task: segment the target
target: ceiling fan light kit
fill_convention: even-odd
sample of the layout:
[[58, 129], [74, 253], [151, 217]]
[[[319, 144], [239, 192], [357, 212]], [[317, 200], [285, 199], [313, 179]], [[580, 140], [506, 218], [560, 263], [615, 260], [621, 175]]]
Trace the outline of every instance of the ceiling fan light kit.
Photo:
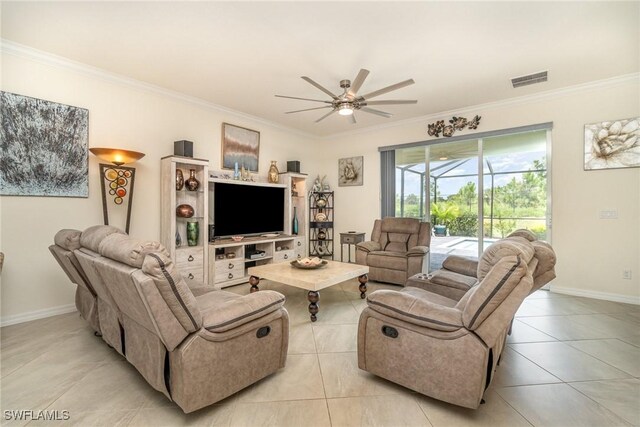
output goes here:
[[367, 69], [361, 69], [352, 84], [351, 80], [341, 80], [339, 84], [343, 91], [341, 95], [336, 95], [307, 76], [302, 76], [302, 79], [306, 81], [318, 89], [331, 97], [332, 101], [279, 95], [275, 95], [276, 97], [325, 103], [325, 106], [291, 111], [285, 112], [288, 114], [327, 108], [332, 110], [315, 121], [316, 123], [321, 121], [335, 112], [342, 116], [350, 116], [351, 121], [354, 125], [356, 122], [354, 111], [358, 110], [388, 118], [392, 117], [392, 114], [367, 107], [369, 105], [389, 105], [416, 104], [418, 100], [391, 100], [369, 101], [372, 98], [401, 88], [415, 83], [413, 79], [409, 79], [364, 95], [357, 94], [369, 73]]

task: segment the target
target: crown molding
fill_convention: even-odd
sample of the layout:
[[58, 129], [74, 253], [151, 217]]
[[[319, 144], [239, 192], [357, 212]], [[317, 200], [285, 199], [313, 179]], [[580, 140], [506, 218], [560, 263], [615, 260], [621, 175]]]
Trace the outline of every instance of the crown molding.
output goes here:
[[43, 51], [2, 38], [0, 38], [0, 49], [2, 53], [42, 63], [47, 65], [65, 69], [126, 87], [142, 90], [200, 107], [206, 109], [232, 115], [304, 137], [315, 140], [321, 139], [321, 137], [301, 130], [285, 126], [281, 124], [226, 107], [192, 96], [168, 89], [96, 67], [92, 66], [57, 55]]
[[425, 122], [425, 130], [427, 122], [455, 115], [478, 114], [481, 112], [511, 106], [515, 106], [564, 97], [573, 94], [602, 88], [611, 87], [635, 81], [640, 83], [640, 72], [636, 72], [605, 79], [599, 80], [533, 94], [459, 108], [394, 122], [371, 126], [355, 130], [336, 133], [324, 136], [324, 139], [356, 135], [364, 133], [409, 125], [421, 122]]
[[632, 73], [547, 91], [449, 110], [403, 120], [366, 127], [359, 129], [325, 135], [317, 135], [284, 125], [210, 102], [202, 99], [138, 80], [116, 73], [111, 72], [60, 56], [36, 49], [5, 39], [0, 38], [0, 52], [53, 66], [66, 69], [100, 79], [108, 82], [132, 88], [143, 90], [203, 108], [231, 115], [295, 134], [316, 141], [325, 141], [333, 138], [356, 135], [429, 121], [453, 115], [478, 114], [478, 112], [548, 100], [562, 97], [576, 93], [624, 84], [634, 81], [640, 81], [640, 72]]

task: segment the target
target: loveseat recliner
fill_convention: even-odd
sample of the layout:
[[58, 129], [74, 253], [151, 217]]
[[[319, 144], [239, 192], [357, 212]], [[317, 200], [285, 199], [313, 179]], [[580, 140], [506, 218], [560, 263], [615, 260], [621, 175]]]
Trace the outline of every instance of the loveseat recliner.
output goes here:
[[[436, 293], [458, 301], [467, 291], [478, 283], [478, 272], [479, 260], [455, 255], [450, 255], [444, 261], [441, 269], [434, 271], [429, 274], [418, 274], [409, 278], [405, 286], [418, 287], [428, 291]], [[535, 234], [529, 230], [519, 229], [508, 235], [505, 239], [514, 241], [516, 245], [522, 239], [527, 241], [533, 246], [537, 263], [536, 269], [532, 272], [534, 282], [531, 293], [541, 288], [556, 277], [555, 271], [556, 255], [550, 244], [537, 238]]]
[[504, 345], [512, 318], [533, 286], [532, 273], [538, 264], [532, 244], [523, 238], [515, 238], [518, 242], [509, 240], [496, 243], [486, 250], [478, 264], [478, 284], [467, 291], [459, 301], [415, 287], [406, 287], [401, 290], [378, 290], [367, 296], [367, 306], [361, 313], [358, 330], [358, 362], [359, 368], [428, 396], [464, 407], [477, 408], [482, 400], [485, 390], [490, 384]]
[[363, 242], [356, 244], [356, 263], [369, 266], [368, 278], [372, 280], [400, 285], [404, 285], [408, 278], [418, 273], [427, 271], [429, 247], [431, 236], [431, 223], [423, 222], [413, 218], [403, 218], [387, 217], [381, 220], [375, 220], [370, 241]]
[[[267, 291], [242, 296], [201, 285], [188, 287], [161, 243], [139, 241], [110, 226], [95, 226], [84, 231], [62, 230], [56, 236], [51, 251], [72, 280], [78, 285], [77, 302], [81, 314], [103, 338], [132, 364], [153, 388], [163, 393], [186, 413], [202, 408], [225, 398], [283, 367], [286, 361], [288, 342], [288, 314], [283, 306], [285, 299], [279, 292]], [[72, 262], [74, 256], [78, 262]]]

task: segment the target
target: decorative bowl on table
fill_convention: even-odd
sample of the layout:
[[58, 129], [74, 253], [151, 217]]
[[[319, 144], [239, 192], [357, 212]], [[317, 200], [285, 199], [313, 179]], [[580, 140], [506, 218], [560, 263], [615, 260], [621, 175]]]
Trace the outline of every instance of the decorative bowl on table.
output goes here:
[[243, 240], [244, 236], [231, 236], [231, 239], [235, 242], [239, 242]]
[[320, 268], [326, 266], [328, 262], [316, 257], [312, 258], [304, 258], [297, 260], [291, 261], [290, 263], [293, 267], [301, 269], [315, 269]]

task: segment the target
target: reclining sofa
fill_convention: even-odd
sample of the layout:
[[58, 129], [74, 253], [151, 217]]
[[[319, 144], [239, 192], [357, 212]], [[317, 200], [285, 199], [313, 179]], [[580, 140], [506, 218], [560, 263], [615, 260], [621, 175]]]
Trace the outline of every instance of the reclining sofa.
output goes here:
[[51, 251], [71, 280], [77, 284], [76, 304], [80, 313], [102, 339], [130, 362], [153, 388], [163, 393], [186, 413], [202, 408], [225, 398], [285, 366], [288, 343], [288, 314], [283, 306], [285, 299], [279, 292], [265, 291], [243, 296], [202, 286], [188, 286], [160, 242], [134, 240], [115, 227], [94, 225], [83, 232], [75, 230], [62, 230], [56, 234]]
[[[471, 288], [478, 283], [479, 271], [479, 261], [461, 256], [451, 255], [444, 260], [442, 269], [437, 270], [429, 274], [420, 273], [409, 278], [405, 286], [417, 287], [459, 301], [467, 292]], [[505, 239], [510, 240], [516, 238], [525, 239], [530, 242], [534, 249], [534, 256], [538, 263], [532, 274], [534, 283], [531, 292], [538, 290], [556, 277], [555, 271], [556, 255], [551, 245], [544, 241], [538, 240], [536, 235], [529, 230], [519, 229], [508, 235]]]
[[515, 237], [494, 244], [485, 251], [478, 263], [478, 283], [467, 291], [459, 301], [415, 287], [406, 287], [401, 290], [378, 290], [367, 296], [367, 306], [361, 313], [358, 330], [358, 362], [359, 368], [428, 396], [464, 407], [477, 408], [482, 401], [485, 389], [489, 386], [504, 346], [513, 316], [534, 285], [532, 274], [538, 265], [533, 244], [524, 238]]

